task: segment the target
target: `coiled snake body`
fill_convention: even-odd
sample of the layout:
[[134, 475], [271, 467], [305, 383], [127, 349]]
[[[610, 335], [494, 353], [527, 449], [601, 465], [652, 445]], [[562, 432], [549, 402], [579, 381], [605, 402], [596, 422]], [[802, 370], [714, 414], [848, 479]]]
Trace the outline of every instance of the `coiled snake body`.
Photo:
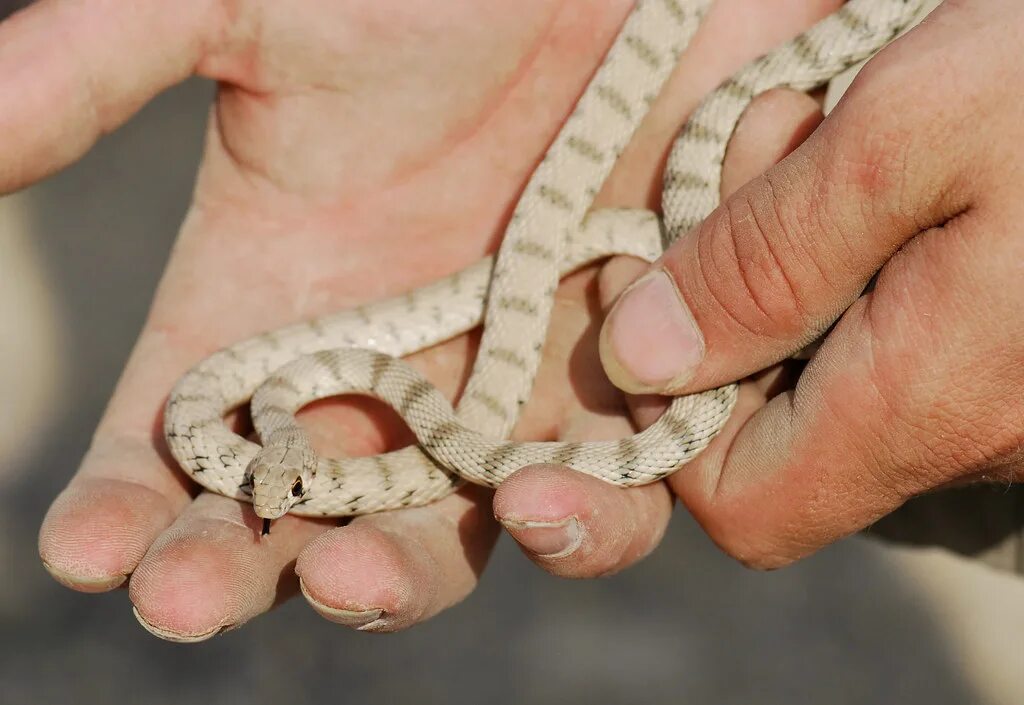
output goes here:
[[[589, 213], [591, 202], [700, 24], [711, 0], [639, 0], [611, 49], [522, 194], [497, 255], [434, 284], [399, 297], [265, 333], [215, 353], [188, 372], [175, 387], [165, 408], [165, 435], [172, 453], [184, 470], [208, 490], [251, 502], [266, 521], [290, 512], [303, 515], [344, 516], [425, 504], [449, 494], [463, 479], [495, 487], [519, 467], [542, 462], [560, 463], [624, 487], [653, 482], [677, 470], [708, 445], [726, 421], [737, 396], [736, 384], [674, 399], [665, 414], [649, 429], [620, 441], [588, 443], [514, 443], [506, 440], [534, 381], [558, 279], [575, 268], [612, 254], [633, 254], [652, 262], [669, 243], [703, 220], [718, 204], [721, 166], [729, 139], [744, 109], [758, 94], [775, 87], [811, 90], [880, 48], [914, 19], [922, 0], [853, 0], [800, 36], [747, 66], [712, 93], [692, 116], [673, 146], [664, 176], [663, 223], [648, 211], [606, 210]], [[371, 394], [391, 404], [413, 429], [419, 444], [379, 456], [343, 459], [317, 458], [294, 418], [295, 410], [315, 399], [342, 393]], [[399, 358], [468, 331], [483, 320], [483, 339], [466, 389], [455, 411], [441, 393]], [[223, 417], [252, 398], [251, 412], [263, 447], [230, 431]]]

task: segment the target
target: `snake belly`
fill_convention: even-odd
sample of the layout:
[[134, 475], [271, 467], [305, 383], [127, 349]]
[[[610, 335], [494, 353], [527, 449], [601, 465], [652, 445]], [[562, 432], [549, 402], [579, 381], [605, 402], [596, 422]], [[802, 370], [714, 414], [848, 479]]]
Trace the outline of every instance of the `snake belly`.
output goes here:
[[[561, 276], [585, 264], [613, 254], [632, 254], [653, 262], [669, 243], [700, 223], [718, 205], [722, 163], [729, 140], [745, 108], [757, 95], [774, 88], [812, 89], [875, 52], [915, 19], [923, 0], [852, 0], [804, 33], [743, 68], [704, 100], [674, 142], [664, 176], [663, 223], [649, 211], [590, 211], [591, 202], [699, 26], [711, 0], [640, 0], [572, 113], [524, 189], [497, 254], [439, 282], [394, 298], [261, 334], [212, 354], [179, 379], [165, 406], [165, 436], [173, 456], [190, 476], [210, 491], [252, 502], [254, 458], [273, 450], [298, 450], [312, 458], [312, 477], [285, 509], [299, 515], [346, 516], [426, 504], [447, 495], [464, 480], [495, 487], [522, 465], [553, 461], [621, 486], [651, 483], [679, 469], [706, 447], [726, 422], [737, 397], [736, 384], [675, 398], [662, 418], [643, 432], [619, 441], [588, 443], [513, 443], [507, 439], [530, 392], [540, 361], [555, 289]], [[315, 457], [293, 413], [312, 400], [341, 393], [371, 394], [396, 407], [417, 437], [418, 445], [371, 457], [336, 459]], [[443, 395], [399, 358], [472, 329], [483, 321], [482, 341], [467, 388], [455, 410]], [[254, 423], [265, 448], [238, 435], [227, 426], [224, 415], [251, 400]]]

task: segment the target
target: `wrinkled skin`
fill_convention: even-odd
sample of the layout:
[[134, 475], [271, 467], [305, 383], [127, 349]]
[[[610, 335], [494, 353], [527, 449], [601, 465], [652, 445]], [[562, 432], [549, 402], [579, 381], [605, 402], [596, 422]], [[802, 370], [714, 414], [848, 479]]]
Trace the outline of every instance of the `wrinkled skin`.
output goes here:
[[[947, 0], [920, 26], [872, 60], [839, 105], [811, 137], [783, 161], [737, 191], [702, 226], [678, 241], [654, 268], [654, 279], [676, 285], [637, 286], [612, 309], [602, 333], [602, 359], [618, 386], [632, 392], [687, 392], [763, 371], [827, 331], [822, 345], [792, 388], [763, 404], [743, 406], [713, 448], [690, 472], [677, 473], [668, 483], [718, 544], [743, 563], [760, 568], [780, 567], [873, 523], [914, 497], [937, 488], [977, 482], [1014, 483], [1024, 478], [1024, 280], [1024, 63], [1018, 50], [1024, 33], [1024, 5], [1017, 0]], [[642, 333], [655, 317], [677, 322], [651, 337]]]
[[[410, 626], [461, 600], [475, 585], [502, 521], [539, 565], [558, 574], [584, 576], [613, 572], [643, 557], [657, 544], [672, 509], [672, 492], [664, 483], [625, 493], [554, 468], [529, 469], [516, 475], [496, 496], [472, 487], [430, 507], [356, 519], [348, 525], [283, 516], [263, 541], [251, 506], [196, 490], [169, 460], [160, 437], [160, 410], [170, 387], [185, 369], [212, 351], [252, 333], [415, 287], [466, 266], [494, 247], [516, 196], [629, 10], [628, 0], [467, 0], [273, 3], [259, 0], [156, 2], [46, 0], [0, 24], [0, 135], [0, 193], [26, 186], [74, 160], [160, 90], [195, 73], [220, 81], [194, 198], [142, 332], [82, 465], [52, 506], [40, 531], [40, 555], [55, 579], [78, 590], [99, 592], [126, 584], [142, 624], [167, 639], [198, 640], [246, 622], [301, 589], [313, 607], [330, 620], [378, 632]], [[685, 61], [599, 198], [604, 205], [656, 205], [660, 164], [675, 132], [703, 94], [745, 62], [837, 7], [835, 0], [720, 0]], [[552, 334], [536, 392], [516, 433], [523, 439], [578, 439], [626, 435], [632, 430], [623, 399], [601, 372], [596, 339], [602, 311], [637, 270], [636, 262], [619, 261], [569, 277], [560, 289]], [[818, 120], [816, 103], [803, 96], [773, 94], [755, 104], [730, 148], [724, 190], [730, 192], [783, 156]], [[409, 441], [400, 424], [369, 401], [334, 401], [303, 414], [318, 447], [326, 452], [373, 453]], [[465, 336], [411, 358], [441, 388], [454, 396], [463, 382], [476, 338]], [[745, 409], [763, 405], [769, 383], [765, 379], [745, 385]]]

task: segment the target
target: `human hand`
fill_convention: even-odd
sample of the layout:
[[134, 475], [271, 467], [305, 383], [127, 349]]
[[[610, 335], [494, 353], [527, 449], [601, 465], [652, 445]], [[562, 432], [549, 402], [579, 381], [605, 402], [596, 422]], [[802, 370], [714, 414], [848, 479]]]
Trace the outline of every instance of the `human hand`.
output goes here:
[[[699, 228], [679, 241], [651, 270], [663, 272], [635, 287], [615, 305], [602, 332], [604, 365], [619, 387], [631, 392], [690, 392], [751, 375], [735, 416], [707, 453], [667, 482], [718, 545], [743, 563], [764, 569], [784, 565], [865, 527], [916, 495], [954, 483], [1020, 481], [1024, 443], [1024, 318], [1020, 310], [1024, 241], [1021, 237], [1024, 103], [1018, 46], [1024, 27], [1024, 5], [1008, 0], [973, 3], [948, 0], [926, 22], [871, 61], [833, 113], [805, 144], [769, 172], [745, 185]], [[778, 394], [781, 362], [826, 332], [825, 340], [792, 388]], [[591, 534], [614, 534], [614, 527], [602, 526]], [[874, 288], [863, 291], [877, 272]]]
[[[0, 92], [17, 97], [0, 118], [6, 139], [0, 147], [0, 192], [22, 187], [69, 163], [161, 89], [195, 72], [221, 81], [193, 202], [142, 334], [79, 472], [54, 503], [40, 533], [40, 553], [59, 581], [86, 592], [113, 589], [131, 576], [130, 596], [144, 625], [167, 638], [195, 641], [244, 622], [295, 591], [294, 562], [313, 606], [333, 620], [381, 631], [410, 625], [459, 600], [472, 588], [496, 536], [487, 493], [471, 488], [430, 507], [357, 519], [345, 527], [291, 517], [279, 522], [270, 541], [253, 542], [253, 512], [238, 502], [193, 490], [163, 451], [159, 411], [174, 379], [206, 353], [254, 332], [406, 290], [458, 270], [490, 249], [519, 190], [632, 4], [508, 2], [432, 4], [429, 16], [399, 3], [301, 4], [189, 2], [181, 5], [48, 2], [15, 16], [0, 26]], [[607, 205], [645, 205], [655, 188], [657, 166], [678, 126], [702, 94], [748, 59], [834, 8], [828, 3], [781, 2], [769, 9], [739, 0], [718, 3], [692, 52], [605, 190]], [[590, 386], [582, 399], [563, 379], [575, 346], [596, 313], [586, 300], [593, 274], [581, 274], [565, 285], [543, 375], [548, 379], [517, 432], [524, 437], [571, 435], [569, 425], [619, 409], [613, 390]], [[325, 403], [305, 416], [321, 446], [356, 453], [378, 452], [404, 439], [393, 420], [367, 402]], [[442, 389], [455, 394], [474, 347], [466, 336], [413, 359]], [[742, 8], [751, 24], [732, 22]]]

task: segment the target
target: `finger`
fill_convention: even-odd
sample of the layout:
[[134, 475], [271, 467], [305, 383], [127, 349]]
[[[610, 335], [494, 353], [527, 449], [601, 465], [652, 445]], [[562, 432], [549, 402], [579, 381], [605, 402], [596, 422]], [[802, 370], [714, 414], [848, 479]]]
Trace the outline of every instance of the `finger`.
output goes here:
[[40, 528], [39, 551], [44, 567], [60, 584], [84, 592], [102, 592], [122, 585], [160, 532], [172, 523], [191, 498], [183, 479], [169, 469], [168, 462], [157, 452], [154, 439], [135, 435], [106, 435], [97, 439], [89, 451], [79, 472], [51, 505]]
[[207, 45], [220, 29], [215, 4], [199, 0], [172, 3], [154, 2], [68, 2], [45, 0], [34, 4], [0, 23], [0, 131], [0, 193], [14, 191], [69, 164], [83, 154], [101, 135], [114, 129], [159, 91], [190, 76]]
[[[664, 482], [627, 489], [617, 488], [590, 476], [559, 466], [530, 466], [514, 474], [499, 487], [494, 497], [494, 514], [530, 559], [555, 576], [581, 578], [609, 575], [629, 567], [648, 555], [661, 542], [671, 516], [673, 501]], [[780, 389], [788, 386], [787, 370], [778, 368], [743, 383], [732, 415], [723, 432], [725, 436], [733, 434]], [[621, 438], [635, 431], [623, 416], [608, 417], [581, 410], [564, 440], [582, 441]], [[632, 414], [644, 428], [665, 410], [663, 397], [636, 397], [637, 407]]]
[[[1020, 478], [1024, 462], [1024, 407], [1019, 402], [1019, 390], [1024, 388], [1024, 319], [1019, 310], [1019, 279], [1012, 265], [1024, 256], [1024, 246], [1018, 236], [1021, 211], [997, 219], [972, 213], [912, 241], [882, 270], [875, 289], [851, 306], [805, 370], [795, 390], [777, 397], [738, 429], [731, 427], [716, 452], [700, 457], [690, 472], [674, 475], [670, 483], [713, 539], [729, 553], [748, 565], [764, 568], [781, 566], [872, 523], [915, 495], [946, 484], [989, 477], [1006, 483]], [[984, 236], [986, 247], [976, 247]]]
[[499, 487], [494, 499], [494, 514], [532, 560], [552, 574], [564, 577], [586, 578], [612, 574], [632, 565], [649, 554], [663, 538], [672, 511], [672, 499], [663, 482], [630, 489], [617, 488], [593, 477], [561, 466], [529, 466], [515, 473]]
[[475, 586], [498, 535], [497, 526], [489, 516], [490, 492], [476, 487], [471, 487], [429, 506], [356, 518], [347, 526], [334, 529], [313, 539], [299, 556], [295, 571], [299, 577], [303, 594], [315, 610], [327, 619], [359, 630], [380, 632], [395, 631], [414, 625], [461, 601]]
[[[672, 503], [662, 483], [623, 491], [590, 477], [560, 466], [526, 467], [501, 486], [495, 497], [495, 514], [531, 559], [553, 574], [569, 577], [593, 577], [617, 572], [647, 555], [661, 540], [670, 518]], [[808, 135], [820, 121], [819, 105], [806, 95], [788, 92], [771, 92], [752, 103], [731, 145], [723, 175], [724, 193], [775, 163]], [[626, 257], [613, 259], [602, 270], [600, 277], [600, 301], [607, 307], [646, 265]], [[731, 424], [737, 426], [765, 403], [768, 382], [744, 384]], [[657, 396], [630, 397], [631, 412], [643, 428], [664, 412], [666, 403]], [[588, 430], [573, 441], [630, 435], [634, 430], [624, 423], [620, 429], [603, 429], [600, 418], [590, 418], [581, 427]]]
[[40, 529], [39, 550], [45, 567], [58, 581], [69, 587], [89, 592], [108, 590], [123, 583], [162, 531], [167, 528], [192, 500], [192, 489], [186, 476], [178, 470], [164, 447], [160, 412], [164, 395], [179, 374], [202, 354], [171, 344], [167, 337], [148, 329], [141, 336], [79, 470], [51, 506]]
[[[807, 141], [776, 166], [739, 189], [699, 227], [679, 239], [644, 278], [623, 295], [608, 318], [602, 336], [602, 357], [606, 370], [619, 387], [632, 392], [681, 392], [710, 387], [741, 377], [787, 357], [821, 334], [861, 292], [869, 279], [901, 245], [924, 228], [944, 222], [964, 208], [970, 151], [966, 144], [949, 144], [947, 149], [934, 149], [941, 140], [950, 141], [932, 106], [941, 87], [931, 85], [926, 71], [915, 72], [919, 55], [948, 39], [949, 25], [928, 25], [929, 30], [912, 33], [875, 59], [834, 112]], [[915, 85], [909, 88], [900, 77], [913, 75]]]
[[778, 88], [758, 96], [744, 112], [728, 145], [722, 168], [720, 195], [721, 199], [728, 199], [744, 185], [767, 171], [799, 147], [818, 127], [824, 117], [818, 100], [804, 93]]
[[298, 585], [293, 568], [296, 557], [305, 544], [332, 525], [327, 522], [287, 516], [276, 521], [271, 534], [261, 537], [261, 523], [248, 504], [204, 492], [182, 513], [171, 527], [160, 535], [132, 576], [129, 589], [136, 616], [142, 625], [153, 634], [172, 641], [187, 642], [201, 641], [240, 625], [294, 594]]

